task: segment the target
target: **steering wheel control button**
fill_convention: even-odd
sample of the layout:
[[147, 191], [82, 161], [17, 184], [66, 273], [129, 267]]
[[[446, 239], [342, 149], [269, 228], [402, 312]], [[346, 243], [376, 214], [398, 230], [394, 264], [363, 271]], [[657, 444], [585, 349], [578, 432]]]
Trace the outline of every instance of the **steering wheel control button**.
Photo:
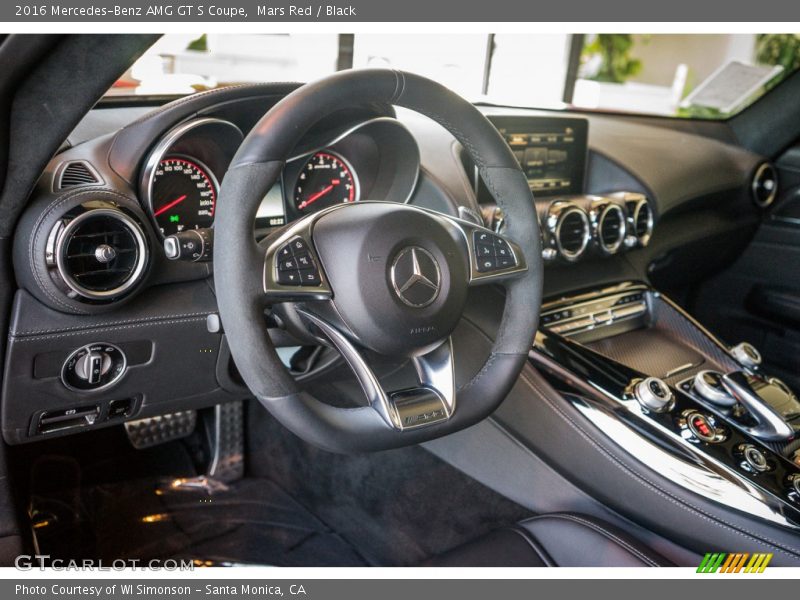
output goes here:
[[317, 286], [321, 284], [321, 279], [319, 273], [315, 268], [310, 270], [303, 270], [299, 271], [300, 278], [302, 286]]
[[125, 371], [127, 363], [124, 353], [115, 345], [103, 343], [96, 343], [79, 348], [70, 354], [62, 366], [61, 375], [62, 383], [68, 388], [75, 391], [95, 391], [107, 388], [114, 384], [121, 378]]
[[301, 237], [296, 237], [290, 241], [289, 246], [292, 253], [296, 256], [303, 253], [308, 253], [309, 249], [307, 243]]
[[648, 377], [635, 385], [634, 392], [635, 397], [643, 408], [657, 413], [669, 411], [674, 403], [674, 396], [668, 385], [660, 379], [653, 377]]
[[317, 266], [309, 250], [308, 244], [300, 237], [296, 237], [279, 248], [276, 253], [277, 259], [277, 283], [287, 286], [300, 286], [315, 287], [321, 285], [321, 277]]
[[747, 369], [753, 369], [758, 367], [762, 361], [761, 355], [755, 347], [745, 341], [731, 348], [731, 353], [735, 360], [743, 367]]
[[507, 241], [500, 237], [489, 232], [481, 231], [473, 231], [473, 245], [475, 250], [476, 268], [479, 273], [488, 273], [516, 267], [518, 263], [515, 258]]
[[751, 444], [743, 444], [736, 448], [741, 457], [741, 462], [740, 464], [743, 469], [752, 473], [763, 473], [771, 470], [771, 466], [765, 454], [758, 448]]
[[701, 397], [715, 405], [722, 407], [731, 407], [735, 406], [736, 402], [735, 398], [729, 394], [722, 384], [722, 375], [716, 371], [708, 370], [698, 372], [693, 381], [693, 388]]
[[278, 267], [279, 271], [294, 271], [298, 270], [297, 261], [293, 256], [289, 258], [283, 259], [279, 262]]
[[297, 256], [296, 255], [295, 260], [297, 264], [297, 268], [301, 270], [305, 270], [314, 269], [315, 267], [313, 260], [308, 254], [301, 254]]
[[279, 270], [277, 279], [279, 284], [283, 285], [294, 286], [298, 286], [301, 284], [300, 271], [295, 269], [290, 271], [281, 271]]
[[400, 300], [407, 305], [416, 308], [422, 308], [428, 306], [434, 302], [438, 296], [441, 286], [441, 272], [439, 264], [430, 252], [418, 246], [409, 246], [400, 251], [393, 261], [390, 272], [391, 282], [395, 293]]

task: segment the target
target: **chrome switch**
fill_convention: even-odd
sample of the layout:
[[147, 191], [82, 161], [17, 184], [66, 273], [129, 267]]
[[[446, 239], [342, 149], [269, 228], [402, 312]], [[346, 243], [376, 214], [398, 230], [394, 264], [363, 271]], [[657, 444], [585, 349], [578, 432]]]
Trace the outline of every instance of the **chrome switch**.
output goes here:
[[726, 407], [731, 407], [736, 404], [736, 400], [732, 395], [728, 393], [722, 383], [722, 374], [712, 370], [703, 370], [696, 375], [693, 381], [693, 386], [695, 390], [701, 397], [717, 406]]
[[746, 342], [741, 342], [741, 343], [733, 347], [730, 351], [735, 360], [743, 367], [747, 369], [753, 369], [758, 367], [762, 363], [762, 358], [758, 350], [752, 345]]
[[653, 377], [649, 377], [636, 384], [634, 390], [634, 394], [641, 406], [654, 412], [664, 412], [670, 409], [674, 402], [674, 396], [670, 388], [663, 380]]

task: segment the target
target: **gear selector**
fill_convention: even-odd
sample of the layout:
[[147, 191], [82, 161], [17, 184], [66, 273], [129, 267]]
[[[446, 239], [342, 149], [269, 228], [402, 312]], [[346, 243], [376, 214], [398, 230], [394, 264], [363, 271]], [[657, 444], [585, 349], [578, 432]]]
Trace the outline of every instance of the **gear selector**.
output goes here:
[[748, 429], [748, 433], [759, 439], [767, 441], [780, 441], [792, 438], [800, 427], [800, 402], [787, 386], [778, 380], [750, 374], [742, 371], [736, 371], [722, 376], [720, 381], [725, 390], [741, 404], [745, 407], [756, 423]]

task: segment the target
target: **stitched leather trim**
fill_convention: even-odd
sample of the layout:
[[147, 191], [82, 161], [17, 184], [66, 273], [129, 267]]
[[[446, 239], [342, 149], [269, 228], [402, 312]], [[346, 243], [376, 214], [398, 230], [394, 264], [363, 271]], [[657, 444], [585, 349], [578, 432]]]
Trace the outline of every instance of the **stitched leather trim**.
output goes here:
[[570, 521], [579, 524], [592, 530], [613, 542], [644, 563], [649, 566], [656, 567], [661, 564], [655, 559], [648, 556], [625, 540], [621, 538], [598, 523], [572, 514], [564, 513], [554, 513], [531, 518], [523, 522], [540, 521], [549, 519], [564, 520]]

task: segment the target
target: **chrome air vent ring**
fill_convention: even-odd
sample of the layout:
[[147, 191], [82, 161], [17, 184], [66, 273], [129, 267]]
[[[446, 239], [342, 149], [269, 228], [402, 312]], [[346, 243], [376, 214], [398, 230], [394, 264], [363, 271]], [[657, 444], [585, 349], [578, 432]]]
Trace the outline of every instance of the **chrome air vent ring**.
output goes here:
[[653, 212], [649, 202], [646, 198], [642, 198], [633, 205], [632, 213], [630, 223], [631, 231], [640, 246], [644, 247], [648, 244], [651, 238], [654, 224]]
[[52, 253], [47, 257], [54, 261], [58, 274], [73, 296], [93, 301], [111, 301], [126, 295], [143, 279], [148, 258], [146, 236], [136, 221], [117, 208], [92, 208], [69, 220], [62, 220], [55, 227], [50, 236], [53, 242]]
[[627, 230], [625, 213], [619, 205], [612, 203], [608, 203], [597, 208], [595, 223], [595, 233], [598, 246], [603, 253], [609, 255], [615, 254], [622, 246], [624, 242]]
[[568, 261], [574, 261], [580, 258], [587, 248], [591, 238], [591, 232], [589, 220], [586, 212], [578, 206], [570, 204], [561, 210], [556, 218], [552, 234], [560, 256]]
[[778, 189], [778, 174], [775, 168], [769, 163], [764, 162], [754, 172], [751, 189], [753, 200], [758, 207], [763, 209], [769, 207], [774, 201], [777, 195]]

